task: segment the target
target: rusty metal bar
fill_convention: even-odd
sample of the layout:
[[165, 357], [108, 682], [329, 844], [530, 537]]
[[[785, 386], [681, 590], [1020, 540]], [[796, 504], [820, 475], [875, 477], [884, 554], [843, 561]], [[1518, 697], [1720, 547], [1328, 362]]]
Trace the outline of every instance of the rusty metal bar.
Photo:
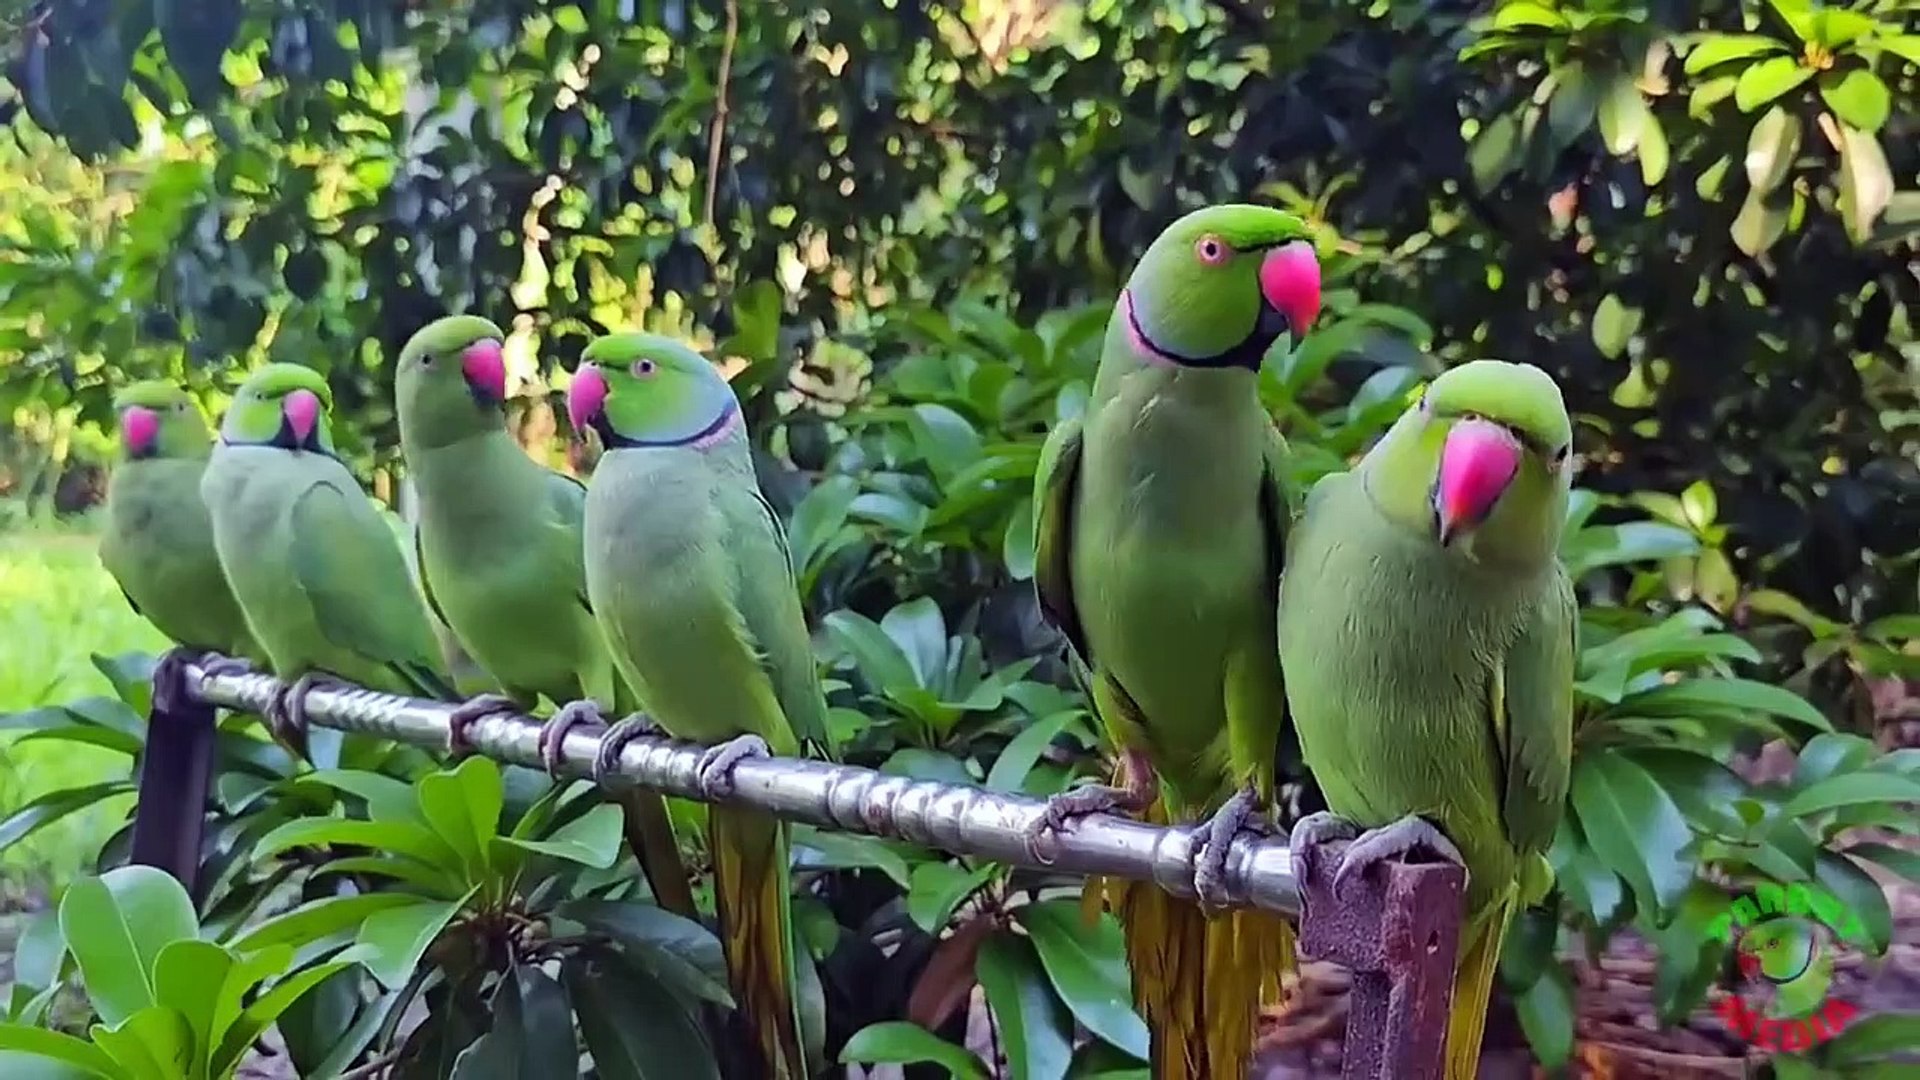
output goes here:
[[[1233, 841], [1227, 860], [1228, 904], [1302, 916], [1301, 953], [1342, 964], [1355, 972], [1342, 1076], [1350, 1080], [1423, 1080], [1440, 1075], [1465, 875], [1452, 865], [1389, 864], [1333, 893], [1330, 857], [1316, 858], [1304, 909], [1285, 840], [1241, 835]], [[1026, 829], [1044, 812], [1044, 801], [979, 788], [891, 776], [860, 767], [786, 758], [751, 758], [739, 763], [730, 802], [751, 805], [791, 820], [836, 830], [901, 839], [954, 853], [1083, 876], [1114, 876], [1150, 882], [1175, 895], [1191, 897], [1193, 827], [1157, 827], [1105, 814], [1080, 819], [1050, 846], [1050, 862], [1036, 864], [1026, 842]], [[321, 687], [306, 698], [310, 723], [436, 749], [446, 747], [450, 705], [360, 689]], [[701, 745], [643, 736], [628, 743], [609, 779], [699, 801], [709, 801], [696, 782]], [[188, 663], [180, 676], [182, 695], [204, 705], [262, 712], [284, 685], [262, 674], [210, 674]], [[499, 714], [481, 719], [467, 730], [474, 750], [502, 762], [540, 769], [536, 719]], [[564, 771], [587, 778], [599, 748], [599, 732], [574, 729], [560, 747]], [[180, 724], [180, 712], [163, 713], [156, 693], [155, 724]], [[190, 884], [197, 867], [168, 865], [166, 869]], [[151, 769], [142, 771], [141, 792], [153, 791]], [[1343, 849], [1329, 844], [1327, 857]]]

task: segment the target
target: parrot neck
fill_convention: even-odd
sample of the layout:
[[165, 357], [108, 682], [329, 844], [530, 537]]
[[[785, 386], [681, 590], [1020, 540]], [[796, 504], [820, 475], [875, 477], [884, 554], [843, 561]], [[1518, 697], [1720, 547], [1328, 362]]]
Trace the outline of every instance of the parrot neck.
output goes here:
[[413, 450], [406, 455], [420, 500], [422, 515], [456, 528], [488, 515], [496, 500], [490, 497], [497, 494], [518, 507], [523, 507], [522, 498], [531, 498], [517, 485], [539, 481], [543, 467], [501, 428], [447, 444]]
[[1265, 415], [1258, 405], [1257, 372], [1241, 367], [1191, 367], [1174, 364], [1134, 339], [1123, 308], [1126, 300], [1123, 295], [1110, 319], [1091, 400], [1097, 404], [1126, 397], [1143, 406], [1155, 398], [1171, 398], [1201, 409], [1248, 409]]

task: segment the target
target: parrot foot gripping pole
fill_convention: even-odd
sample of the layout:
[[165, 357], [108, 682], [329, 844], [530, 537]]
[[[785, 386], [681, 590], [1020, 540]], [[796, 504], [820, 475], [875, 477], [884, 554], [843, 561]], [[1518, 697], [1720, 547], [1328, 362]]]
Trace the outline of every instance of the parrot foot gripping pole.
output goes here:
[[1343, 1080], [1436, 1080], [1441, 1077], [1465, 884], [1465, 871], [1454, 863], [1385, 861], [1335, 888], [1334, 876], [1350, 841], [1330, 841], [1316, 847], [1305, 862], [1299, 946], [1302, 956], [1336, 962], [1353, 972], [1343, 1057]]

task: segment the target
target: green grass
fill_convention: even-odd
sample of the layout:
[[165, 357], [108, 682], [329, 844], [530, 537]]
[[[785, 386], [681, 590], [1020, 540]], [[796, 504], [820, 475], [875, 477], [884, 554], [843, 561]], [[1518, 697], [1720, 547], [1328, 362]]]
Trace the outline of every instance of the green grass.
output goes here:
[[[159, 652], [168, 645], [162, 635], [130, 609], [115, 583], [98, 564], [95, 537], [84, 525], [32, 527], [0, 534], [0, 714], [95, 694], [112, 694], [112, 687], [90, 662], [89, 653]], [[0, 854], [0, 897], [27, 887], [52, 890], [92, 864], [101, 846], [126, 813], [129, 797], [110, 801], [47, 828]], [[66, 742], [18, 745], [9, 737], [0, 743], [0, 819], [47, 790], [86, 784], [125, 774], [131, 764], [126, 756]]]

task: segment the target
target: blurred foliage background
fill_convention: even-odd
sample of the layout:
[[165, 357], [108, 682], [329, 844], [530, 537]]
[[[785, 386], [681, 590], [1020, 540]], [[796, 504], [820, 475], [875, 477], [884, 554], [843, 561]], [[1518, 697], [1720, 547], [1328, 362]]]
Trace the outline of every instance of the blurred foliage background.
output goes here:
[[[1552, 1063], [1576, 1053], [1573, 983], [1552, 949], [1601, 948], [1627, 927], [1661, 951], [1655, 1011], [1677, 1024], [1728, 978], [1724, 954], [1700, 943], [1717, 898], [1754, 875], [1813, 877], [1869, 910], [1867, 950], [1883, 949], [1899, 930], [1877, 882], [1920, 865], [1900, 837], [1920, 784], [1914, 736], [1920, 557], [1920, 16], [1899, 0], [1822, 5], [1794, 0], [825, 0], [478, 0], [468, 3], [47, 0], [6, 5], [7, 70], [0, 110], [0, 494], [6, 626], [0, 703], [13, 730], [64, 731], [96, 756], [43, 756], [16, 742], [0, 770], [9, 875], [43, 893], [125, 841], [95, 786], [139, 748], [94, 732], [113, 705], [139, 707], [84, 660], [154, 644], [106, 588], [41, 585], [73, 576], [112, 451], [110, 395], [138, 377], [181, 379], [217, 413], [242, 372], [271, 358], [319, 367], [334, 384], [339, 441], [374, 493], [394, 501], [403, 487], [389, 391], [399, 343], [434, 316], [471, 309], [512, 327], [513, 420], [537, 457], [576, 463], [553, 405], [578, 350], [596, 333], [635, 327], [684, 334], [729, 366], [755, 429], [764, 488], [783, 512], [852, 758], [880, 768], [1046, 794], [1091, 767], [1097, 740], [1031, 598], [1030, 479], [1046, 425], [1084, 405], [1108, 307], [1138, 250], [1179, 213], [1214, 200], [1268, 201], [1321, 226], [1329, 294], [1317, 333], [1264, 370], [1262, 389], [1307, 481], [1354, 459], [1434, 371], [1474, 356], [1530, 361], [1559, 378], [1576, 421], [1577, 521], [1565, 551], [1586, 602], [1580, 766], [1556, 859], [1562, 889], [1509, 950], [1508, 985], [1536, 1054]], [[993, 1044], [1016, 1076], [1121, 1075], [1139, 1033], [1094, 1005], [1125, 970], [1061, 975], [1042, 880], [842, 837], [818, 837], [799, 887], [814, 900], [832, 1051], [865, 1060], [943, 1060], [913, 1033], [890, 1027], [845, 1050], [856, 1029], [906, 1020], [962, 1042], [975, 969], [995, 1008], [1038, 1010]], [[1748, 767], [1762, 747], [1819, 744], [1784, 774]], [[269, 851], [252, 882], [285, 885]], [[457, 1052], [486, 1026], [436, 1037]]]

